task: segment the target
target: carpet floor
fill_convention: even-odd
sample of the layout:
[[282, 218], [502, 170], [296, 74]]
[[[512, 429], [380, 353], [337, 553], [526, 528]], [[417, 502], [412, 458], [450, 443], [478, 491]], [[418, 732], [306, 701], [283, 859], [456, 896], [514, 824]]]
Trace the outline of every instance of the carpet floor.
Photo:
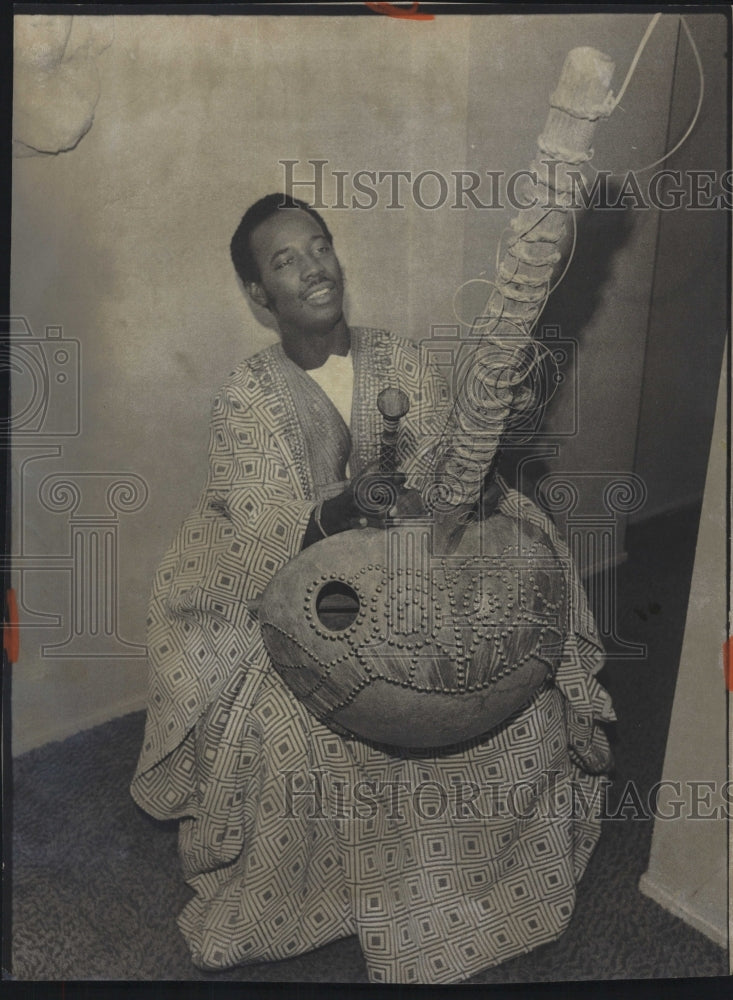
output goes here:
[[[20, 756], [13, 763], [12, 806], [12, 978], [16, 980], [149, 980], [326, 983], [366, 983], [368, 976], [355, 936], [287, 961], [241, 967], [222, 973], [206, 973], [193, 967], [175, 917], [192, 895], [182, 881], [177, 858], [175, 824], [156, 823], [135, 806], [127, 791], [143, 733], [144, 714], [136, 713]], [[557, 941], [471, 978], [473, 984], [725, 976], [728, 970], [725, 951], [641, 894], [637, 884], [648, 863], [652, 820], [606, 820], [601, 840], [578, 891], [576, 911], [567, 932]], [[619, 633], [626, 641], [647, 643], [649, 654], [645, 660], [611, 660], [600, 677], [612, 695], [619, 720], [612, 734], [617, 763], [610, 803], [632, 779], [642, 795], [660, 778], [680, 652], [699, 511], [690, 510], [656, 519], [628, 531], [629, 559], [619, 570]]]

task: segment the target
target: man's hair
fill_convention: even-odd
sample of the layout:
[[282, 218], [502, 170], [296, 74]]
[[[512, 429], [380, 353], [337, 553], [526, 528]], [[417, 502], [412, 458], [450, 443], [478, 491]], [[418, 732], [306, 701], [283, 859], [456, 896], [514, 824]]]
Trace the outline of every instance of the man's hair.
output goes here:
[[239, 277], [244, 284], [261, 281], [261, 275], [251, 247], [251, 235], [255, 228], [279, 211], [296, 209], [305, 211], [318, 223], [329, 243], [333, 244], [333, 238], [326, 224], [318, 212], [306, 203], [287, 194], [275, 193], [264, 196], [253, 204], [245, 213], [231, 241], [230, 250], [233, 263]]

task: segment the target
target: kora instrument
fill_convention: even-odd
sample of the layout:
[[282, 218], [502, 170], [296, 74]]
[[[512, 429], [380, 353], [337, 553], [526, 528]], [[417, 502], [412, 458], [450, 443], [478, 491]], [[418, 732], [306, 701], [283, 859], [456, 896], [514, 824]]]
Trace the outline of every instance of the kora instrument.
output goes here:
[[[384, 530], [369, 528], [341, 533], [312, 545], [279, 571], [267, 587], [257, 608], [264, 642], [274, 666], [290, 689], [319, 720], [339, 732], [398, 748], [428, 749], [450, 747], [490, 732], [527, 704], [539, 688], [552, 679], [567, 635], [569, 571], [546, 533], [526, 520], [500, 513], [481, 516], [481, 489], [508, 426], [525, 403], [527, 376], [538, 359], [533, 330], [558, 271], [576, 197], [578, 167], [592, 156], [591, 139], [597, 122], [614, 107], [609, 87], [613, 62], [596, 50], [580, 47], [568, 54], [524, 190], [526, 207], [510, 221], [511, 234], [498, 266], [495, 285], [479, 324], [466, 339], [458, 365], [461, 373], [440, 445], [425, 476], [427, 504], [415, 513], [388, 521]], [[391, 390], [379, 399], [385, 421], [381, 467], [388, 472], [394, 462], [397, 427], [407, 402]]]

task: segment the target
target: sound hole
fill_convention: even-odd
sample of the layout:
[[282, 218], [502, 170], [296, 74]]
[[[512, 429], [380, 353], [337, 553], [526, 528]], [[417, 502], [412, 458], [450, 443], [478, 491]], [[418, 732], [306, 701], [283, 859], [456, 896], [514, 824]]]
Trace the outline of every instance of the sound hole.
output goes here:
[[326, 628], [332, 631], [343, 631], [352, 625], [357, 618], [360, 608], [359, 598], [355, 590], [347, 584], [341, 581], [330, 581], [321, 588], [316, 598], [316, 614], [321, 624]]

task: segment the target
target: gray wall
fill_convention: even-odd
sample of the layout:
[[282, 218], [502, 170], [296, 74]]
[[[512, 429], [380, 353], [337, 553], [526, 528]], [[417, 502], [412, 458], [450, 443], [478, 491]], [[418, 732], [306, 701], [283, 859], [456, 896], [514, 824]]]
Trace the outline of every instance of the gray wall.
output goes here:
[[[647, 483], [649, 495], [645, 513], [668, 510], [699, 499], [706, 469], [727, 320], [730, 275], [727, 253], [730, 212], [698, 210], [661, 212], [655, 274], [644, 369], [635, 468]], [[704, 100], [695, 129], [683, 146], [663, 165], [674, 170], [724, 172], [728, 159], [726, 104], [728, 93], [727, 64], [727, 23], [721, 15], [691, 19], [691, 29], [702, 60], [704, 75]], [[695, 111], [700, 86], [698, 69], [686, 36], [680, 32], [673, 97], [669, 126], [669, 147], [683, 135]]]
[[[209, 400], [232, 366], [275, 338], [253, 315], [233, 275], [227, 243], [245, 207], [260, 194], [283, 187], [282, 159], [308, 160], [328, 159], [328, 170], [511, 170], [528, 166], [565, 53], [577, 43], [605, 49], [616, 60], [618, 88], [649, 17], [593, 15], [574, 18], [438, 18], [427, 25], [381, 17], [350, 19], [115, 17], [115, 40], [98, 58], [101, 92], [92, 129], [70, 153], [14, 161], [12, 299], [14, 313], [24, 316], [37, 339], [52, 325], [80, 344], [81, 433], [62, 437], [57, 428], [68, 421], [62, 400], [41, 429], [17, 436], [15, 486], [16, 577], [25, 621], [13, 688], [14, 744], [16, 753], [142, 705], [145, 693], [144, 610], [154, 569], [205, 480]], [[633, 470], [658, 213], [617, 213], [604, 226], [592, 219], [581, 231], [574, 265], [553, 300], [548, 319], [579, 342], [577, 434], [564, 438], [556, 469]], [[435, 326], [455, 325], [452, 298], [462, 281], [488, 271], [507, 213], [420, 209], [407, 197], [405, 210], [339, 211], [327, 214], [348, 279], [349, 320], [386, 327], [420, 340]], [[655, 159], [665, 144], [678, 21], [662, 18], [622, 106], [598, 134], [595, 165], [618, 169]], [[42, 649], [69, 635], [74, 577], [70, 533], [86, 531], [98, 515], [117, 540], [118, 632], [107, 644], [88, 638], [85, 658]], [[39, 498], [44, 479], [60, 472], [87, 492], [76, 511]], [[148, 488], [137, 509], [109, 508], [105, 490], [123, 472]], [[547, 419], [564, 427], [567, 403], [561, 395]], [[651, 442], [665, 428], [647, 419], [644, 433]], [[16, 374], [16, 403], [24, 394], [23, 375]], [[644, 475], [660, 473], [644, 458]]]
[[728, 734], [730, 730], [730, 710], [726, 702], [721, 653], [726, 639], [726, 503], [728, 444], [727, 383], [728, 369], [721, 373], [717, 404], [684, 637], [663, 771], [648, 868], [640, 880], [641, 891], [725, 948], [729, 945], [728, 906], [729, 901], [728, 822], [730, 807], [723, 790], [728, 776]]

